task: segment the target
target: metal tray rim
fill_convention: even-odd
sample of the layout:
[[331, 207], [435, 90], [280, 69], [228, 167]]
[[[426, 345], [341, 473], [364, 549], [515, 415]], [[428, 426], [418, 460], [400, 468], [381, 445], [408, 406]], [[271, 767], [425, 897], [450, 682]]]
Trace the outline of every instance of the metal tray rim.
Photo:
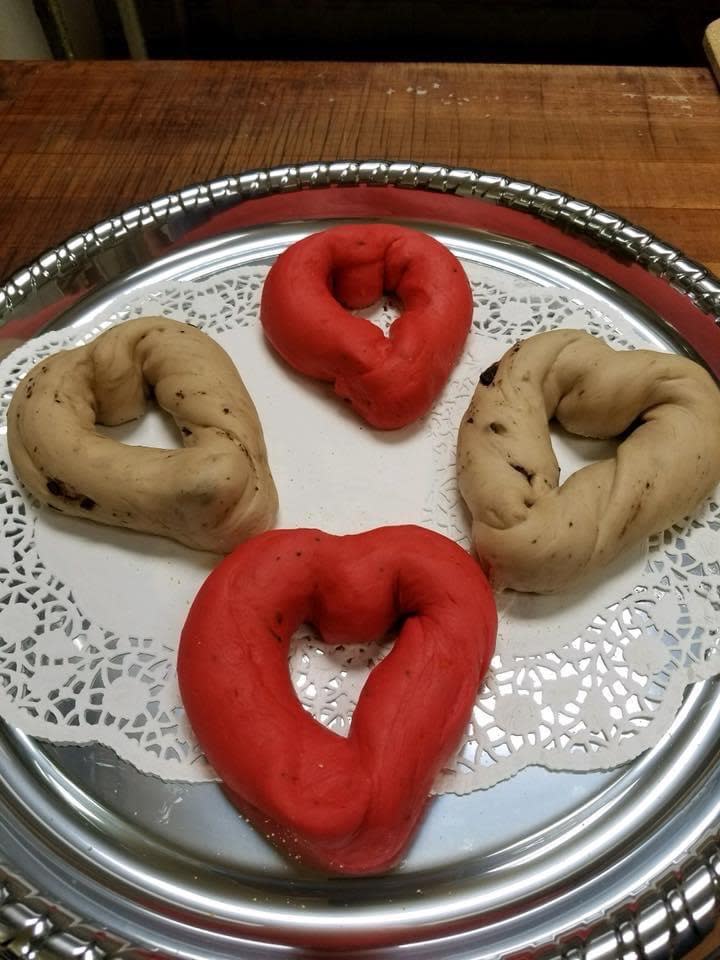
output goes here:
[[611, 252], [620, 254], [661, 277], [690, 298], [705, 313], [720, 317], [720, 280], [703, 265], [686, 257], [680, 250], [616, 214], [562, 192], [495, 173], [409, 161], [366, 160], [347, 160], [330, 162], [316, 162], [246, 171], [193, 185], [179, 191], [160, 196], [100, 222], [46, 252], [18, 271], [0, 289], [0, 321], [32, 292], [63, 272], [65, 266], [79, 261], [125, 235], [152, 223], [161, 224], [177, 213], [186, 212], [232, 200], [236, 202], [269, 195], [330, 186], [390, 186], [443, 193], [482, 200], [521, 211], [559, 225], [571, 233], [587, 237]]

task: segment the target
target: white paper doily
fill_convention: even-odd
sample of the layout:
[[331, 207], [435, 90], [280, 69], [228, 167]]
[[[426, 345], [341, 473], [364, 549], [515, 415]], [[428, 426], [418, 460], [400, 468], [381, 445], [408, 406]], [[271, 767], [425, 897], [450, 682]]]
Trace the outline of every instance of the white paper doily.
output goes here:
[[[216, 559], [164, 540], [57, 515], [32, 503], [19, 487], [7, 455], [5, 412], [16, 385], [35, 362], [60, 348], [86, 342], [113, 322], [144, 314], [160, 314], [192, 322], [216, 338], [234, 359], [260, 413], [281, 505], [278, 527], [314, 526], [339, 534], [394, 523], [422, 523], [469, 547], [469, 521], [456, 489], [454, 456], [458, 424], [481, 372], [519, 338], [554, 327], [581, 327], [620, 347], [652, 346], [604, 304], [557, 289], [532, 285], [477, 265], [466, 265], [476, 298], [475, 322], [464, 355], [430, 417], [393, 434], [371, 430], [325, 387], [294, 374], [265, 345], [257, 317], [264, 268], [235, 268], [206, 282], [166, 285], [130, 303], [115, 303], [81, 339], [72, 329], [46, 334], [0, 363], [0, 716], [32, 735], [60, 743], [102, 742], [143, 771], [171, 780], [201, 781], [213, 778], [183, 714], [175, 677], [175, 651], [188, 606]], [[653, 538], [574, 593], [546, 598], [507, 594], [498, 597], [500, 624], [497, 653], [454, 764], [436, 783], [436, 792], [465, 793], [497, 783], [532, 763], [563, 770], [604, 770], [628, 761], [659, 740], [673, 720], [687, 684], [720, 672], [717, 623], [720, 606], [720, 506], [711, 498], [697, 517]], [[300, 700], [318, 720], [345, 735], [359, 691], [372, 665], [387, 652], [386, 644], [328, 648], [305, 628], [296, 637], [289, 666]], [[158, 412], [150, 412], [142, 421], [106, 432], [125, 442], [176, 446], [174, 430]], [[558, 434], [553, 437], [564, 474], [612, 452], [613, 445]], [[364, 314], [386, 329], [395, 313], [387, 302]]]

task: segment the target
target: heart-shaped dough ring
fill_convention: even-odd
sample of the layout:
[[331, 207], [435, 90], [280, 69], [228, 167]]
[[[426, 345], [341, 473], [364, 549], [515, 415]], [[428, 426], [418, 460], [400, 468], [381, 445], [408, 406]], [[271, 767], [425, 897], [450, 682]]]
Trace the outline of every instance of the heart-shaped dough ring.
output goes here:
[[[160, 317], [145, 317], [116, 325], [85, 346], [57, 353], [37, 364], [17, 387], [8, 412], [9, 451], [19, 477], [38, 499], [59, 511], [111, 525], [166, 536], [197, 549], [227, 553], [243, 539], [272, 525], [278, 503], [257, 413], [231, 359], [215, 341], [191, 325]], [[149, 391], [180, 428], [184, 448], [170, 450], [127, 445], [97, 433], [95, 424], [118, 425], [142, 416]]]
[[[461, 739], [494, 648], [497, 615], [492, 592], [477, 563], [450, 539], [418, 527], [404, 526], [339, 537], [312, 530], [269, 531], [241, 545], [212, 572], [195, 599], [182, 634], [178, 660], [180, 690], [188, 718], [208, 758], [241, 809], [283, 847], [330, 871], [357, 874], [381, 872], [398, 859], [420, 817], [435, 777]], [[289, 675], [288, 654], [291, 635], [302, 622], [313, 623], [329, 643], [351, 644], [378, 639], [399, 623], [399, 632], [393, 650], [371, 671], [355, 709], [347, 739], [322, 726], [299, 703]]]
[[[261, 320], [266, 336], [286, 362], [304, 374], [334, 384], [335, 393], [346, 400], [370, 425], [383, 429], [403, 428], [425, 414], [439, 394], [458, 358], [470, 328], [473, 306], [470, 286], [460, 262], [446, 247], [426, 234], [398, 226], [377, 224], [341, 226], [310, 236], [290, 246], [275, 262], [264, 283], [261, 305]], [[366, 319], [348, 311], [373, 304], [386, 292], [395, 293], [402, 303], [402, 312], [392, 325], [388, 336]]]
[[[457, 464], [460, 490], [472, 514], [474, 547], [494, 586], [549, 594], [566, 588], [590, 572], [605, 565], [628, 546], [692, 513], [720, 480], [720, 391], [710, 375], [698, 364], [684, 357], [646, 350], [615, 351], [585, 331], [561, 330], [540, 334], [517, 344], [482, 375], [459, 431]], [[586, 437], [612, 438], [634, 428], [618, 447], [616, 456], [584, 467], [559, 485], [559, 469], [550, 441], [548, 421], [554, 417], [569, 432]]]

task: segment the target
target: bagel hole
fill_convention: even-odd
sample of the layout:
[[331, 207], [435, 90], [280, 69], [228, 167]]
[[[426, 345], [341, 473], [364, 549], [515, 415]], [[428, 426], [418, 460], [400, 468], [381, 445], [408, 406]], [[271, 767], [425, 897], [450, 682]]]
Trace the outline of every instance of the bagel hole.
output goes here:
[[148, 404], [146, 411], [140, 418], [115, 426], [109, 426], [101, 424], [96, 424], [95, 429], [98, 434], [121, 443], [132, 446], [141, 446], [173, 449], [182, 447], [180, 433], [172, 417], [151, 399]]
[[590, 464], [614, 458], [620, 442], [620, 438], [601, 439], [584, 437], [571, 433], [563, 428], [558, 422], [553, 420], [549, 425], [550, 436], [553, 449], [560, 468], [559, 484], [563, 483], [572, 475]]
[[381, 298], [366, 307], [350, 310], [353, 315], [364, 318], [382, 331], [385, 338], [389, 337], [392, 324], [400, 315], [402, 311], [402, 303], [393, 292], [385, 292]]
[[372, 670], [391, 652], [404, 618], [378, 640], [340, 643], [327, 643], [313, 624], [302, 624], [292, 635], [288, 653], [288, 666], [296, 695], [301, 705], [318, 723], [343, 737], [348, 737], [355, 707], [364, 686]]

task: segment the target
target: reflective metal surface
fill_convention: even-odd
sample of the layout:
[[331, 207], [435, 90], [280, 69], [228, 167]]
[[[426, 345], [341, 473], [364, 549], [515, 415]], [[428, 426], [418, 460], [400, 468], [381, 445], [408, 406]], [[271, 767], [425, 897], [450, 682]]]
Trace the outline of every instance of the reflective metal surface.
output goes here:
[[[683, 955], [715, 921], [720, 876], [720, 683], [710, 681], [692, 687], [672, 728], [656, 748], [626, 767], [606, 773], [562, 774], [531, 768], [485, 792], [436, 798], [404, 862], [392, 874], [372, 879], [325, 878], [291, 867], [239, 817], [216, 784], [176, 785], [141, 775], [104, 748], [42, 745], [11, 729], [0, 726], [0, 940], [10, 956], [81, 957], [157, 955], [205, 958], [350, 956], [383, 960], [400, 957], [487, 960], [491, 958], [657, 958]], [[0, 340], [29, 335], [54, 324], [85, 327], [108, 299], [135, 292], [163, 278], [204, 279], [235, 263], [268, 263], [283, 247], [326, 221], [282, 222], [219, 233], [210, 216], [194, 217], [195, 202], [221, 210], [234, 201], [215, 184], [189, 191], [189, 208], [176, 196], [116, 219], [59, 248], [13, 280], [4, 290], [5, 325]], [[488, 264], [541, 285], [558, 285], [606, 299], [657, 342], [693, 354], [679, 333], [631, 294], [574, 262], [528, 244], [450, 223], [415, 219], [412, 223], [442, 239], [460, 258]], [[435, 189], [442, 178], [461, 192], [487, 175], [397, 164], [336, 164], [244, 175], [224, 181], [244, 194], [290, 189], [332, 175], [344, 182], [356, 183], [362, 170], [417, 188]], [[706, 272], [645, 234], [625, 237], [637, 260], [654, 256], [654, 264], [707, 308], [720, 313], [720, 287]], [[618, 219], [563, 197], [560, 207], [585, 224]], [[536, 214], [539, 195], [561, 195], [503, 181]], [[211, 226], [194, 245], [182, 246], [207, 224]]]

